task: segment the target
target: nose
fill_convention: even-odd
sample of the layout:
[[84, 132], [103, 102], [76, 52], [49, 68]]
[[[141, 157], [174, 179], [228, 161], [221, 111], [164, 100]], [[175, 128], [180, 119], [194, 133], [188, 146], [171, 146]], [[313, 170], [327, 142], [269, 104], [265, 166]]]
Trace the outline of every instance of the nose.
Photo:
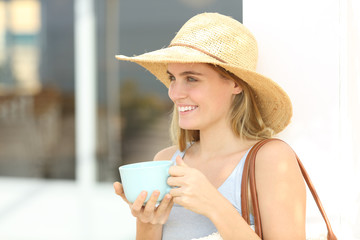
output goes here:
[[180, 81], [174, 81], [170, 83], [168, 91], [168, 94], [170, 98], [173, 102], [177, 101], [177, 100], [186, 98], [187, 95], [186, 90], [186, 86]]

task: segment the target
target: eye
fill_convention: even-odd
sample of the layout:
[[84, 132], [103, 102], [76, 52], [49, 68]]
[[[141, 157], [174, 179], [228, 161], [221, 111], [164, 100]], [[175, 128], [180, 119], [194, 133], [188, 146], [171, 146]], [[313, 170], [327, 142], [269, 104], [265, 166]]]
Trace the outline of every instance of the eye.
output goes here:
[[168, 75], [168, 79], [171, 81], [175, 81], [176, 80], [174, 76], [172, 75]]
[[195, 82], [198, 80], [194, 78], [189, 76], [188, 78], [187, 76], [187, 81], [191, 82]]

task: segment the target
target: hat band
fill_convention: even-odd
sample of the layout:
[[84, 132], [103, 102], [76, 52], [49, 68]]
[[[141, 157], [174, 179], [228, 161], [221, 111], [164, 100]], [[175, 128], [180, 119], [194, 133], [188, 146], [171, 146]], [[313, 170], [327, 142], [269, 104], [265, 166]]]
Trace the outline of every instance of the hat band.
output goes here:
[[189, 44], [179, 43], [173, 43], [169, 45], [169, 47], [176, 46], [181, 46], [191, 48], [195, 50], [199, 51], [217, 60], [223, 63], [227, 63], [227, 62], [216, 56], [204, 50], [197, 47], [193, 46]]

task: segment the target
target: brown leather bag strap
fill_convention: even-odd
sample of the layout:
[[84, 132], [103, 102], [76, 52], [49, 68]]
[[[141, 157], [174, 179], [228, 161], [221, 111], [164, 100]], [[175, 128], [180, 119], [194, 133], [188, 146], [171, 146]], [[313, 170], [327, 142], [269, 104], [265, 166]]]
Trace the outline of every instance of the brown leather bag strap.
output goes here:
[[258, 142], [253, 146], [248, 154], [244, 164], [244, 168], [242, 177], [241, 188], [241, 203], [242, 215], [246, 222], [250, 225], [250, 215], [248, 197], [248, 188], [250, 184], [250, 191], [253, 210], [255, 229], [256, 234], [262, 239], [263, 238], [262, 233], [261, 220], [260, 213], [258, 205], [257, 195], [255, 181], [255, 174], [251, 176], [252, 169], [255, 169], [255, 163], [256, 155], [259, 149], [266, 143], [271, 139], [267, 139]]
[[[279, 139], [265, 139], [255, 144], [249, 152], [244, 164], [244, 168], [243, 173], [241, 187], [241, 205], [242, 215], [246, 222], [250, 225], [250, 216], [248, 198], [248, 188], [250, 185], [250, 191], [254, 217], [255, 223], [255, 231], [260, 238], [263, 238], [261, 223], [261, 219], [258, 202], [257, 195], [255, 177], [255, 163], [256, 155], [259, 149], [265, 144], [270, 141], [276, 140], [283, 141]], [[305, 169], [303, 165], [297, 155], [295, 154], [300, 168], [303, 176], [321, 213], [326, 224], [328, 231], [328, 240], [337, 240], [326, 214], [321, 202], [311, 181], [308, 174]]]

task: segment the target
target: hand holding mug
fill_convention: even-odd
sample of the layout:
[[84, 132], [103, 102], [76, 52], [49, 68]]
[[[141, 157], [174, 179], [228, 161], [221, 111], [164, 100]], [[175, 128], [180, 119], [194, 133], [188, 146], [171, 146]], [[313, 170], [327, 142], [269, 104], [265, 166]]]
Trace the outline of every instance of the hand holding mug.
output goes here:
[[214, 204], [219, 198], [222, 198], [222, 196], [218, 191], [209, 181], [205, 175], [200, 171], [198, 169], [192, 168], [186, 165], [183, 160], [179, 155], [176, 159], [176, 166], [172, 166], [169, 171], [170, 175], [171, 175], [168, 179], [168, 184], [173, 187], [170, 191], [170, 193], [173, 198], [174, 203], [181, 205], [185, 208], [197, 213], [207, 216], [212, 210], [215, 207]]
[[114, 183], [115, 192], [119, 195], [129, 204], [132, 214], [144, 223], [161, 224], [165, 223], [170, 213], [170, 211], [173, 205], [172, 197], [168, 193], [171, 188], [167, 183], [168, 173], [170, 167], [174, 163], [171, 161], [151, 161], [125, 165], [120, 167], [119, 167], [122, 183]]
[[146, 223], [159, 224], [164, 224], [167, 220], [171, 210], [173, 203], [172, 198], [170, 194], [166, 194], [163, 199], [158, 206], [156, 206], [158, 203], [159, 191], [154, 191], [149, 198], [146, 204], [145, 203], [148, 194], [146, 191], [142, 191], [133, 203], [129, 202], [125, 195], [124, 189], [122, 184], [118, 182], [114, 182], [114, 188], [117, 195], [121, 196], [124, 201], [128, 204], [131, 210], [132, 215], [137, 218], [142, 222]]

